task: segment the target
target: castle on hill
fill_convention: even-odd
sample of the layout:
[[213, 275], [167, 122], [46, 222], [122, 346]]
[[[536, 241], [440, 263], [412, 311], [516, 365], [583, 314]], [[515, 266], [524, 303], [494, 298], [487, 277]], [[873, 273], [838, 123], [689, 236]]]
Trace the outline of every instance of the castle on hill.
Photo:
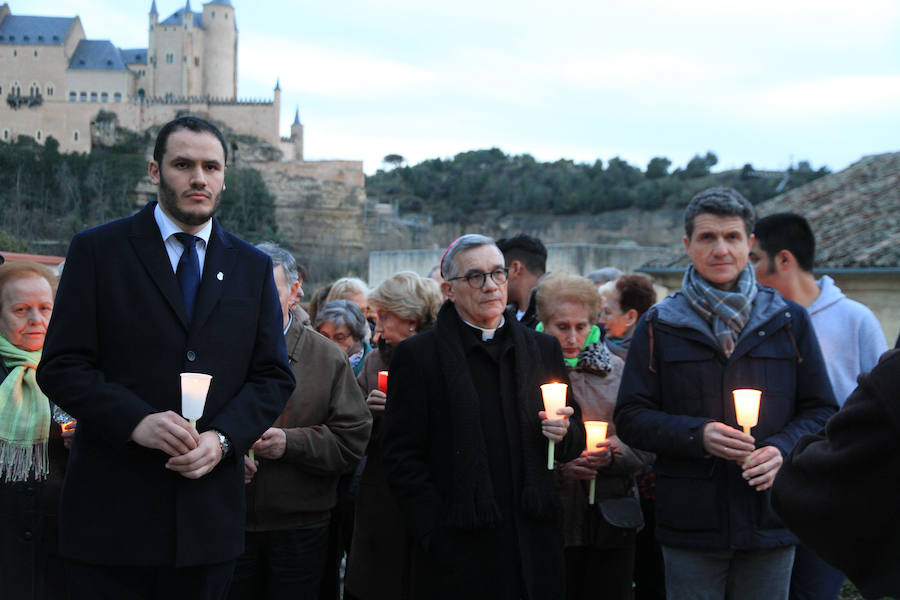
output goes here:
[[115, 114], [119, 126], [138, 132], [166, 122], [185, 111], [224, 123], [237, 133], [256, 137], [280, 150], [284, 161], [303, 161], [303, 130], [297, 110], [289, 138], [280, 137], [281, 89], [276, 82], [273, 100], [239, 100], [237, 94], [237, 56], [238, 32], [232, 0], [213, 0], [203, 5], [201, 12], [192, 12], [190, 0], [166, 19], [161, 19], [153, 0], [148, 17], [148, 47], [119, 49], [108, 40], [87, 40], [79, 17], [13, 16], [9, 4], [0, 5], [0, 98], [7, 100], [0, 105], [0, 141], [11, 142], [21, 135], [32, 137], [41, 144], [51, 135], [60, 142], [61, 151], [90, 152], [93, 127], [101, 111]]

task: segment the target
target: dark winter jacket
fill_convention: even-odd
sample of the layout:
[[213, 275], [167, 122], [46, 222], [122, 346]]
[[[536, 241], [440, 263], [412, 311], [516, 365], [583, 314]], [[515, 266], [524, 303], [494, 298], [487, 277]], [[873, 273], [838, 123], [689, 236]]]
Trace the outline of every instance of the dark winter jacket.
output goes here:
[[897, 518], [897, 499], [900, 494], [900, 480], [897, 476], [900, 448], [900, 350], [886, 352], [872, 371], [859, 377], [859, 384], [840, 411], [829, 420], [824, 430], [801, 439], [780, 470], [773, 489], [774, 507], [801, 540], [824, 559], [848, 575], [866, 598], [900, 597], [900, 522]]
[[742, 477], [740, 465], [705, 453], [702, 436], [704, 424], [715, 420], [737, 428], [732, 390], [743, 388], [762, 389], [758, 425], [750, 431], [758, 447], [775, 446], [786, 456], [802, 435], [817, 431], [837, 409], [818, 343], [805, 310], [769, 288], [760, 286], [748, 321], [730, 358], [726, 358], [707, 324], [690, 306], [682, 293], [674, 293], [644, 315], [636, 328], [619, 392], [614, 419], [620, 436], [627, 444], [656, 453], [657, 537], [663, 545], [702, 549], [762, 549], [796, 544], [796, 537], [786, 529], [770, 506], [770, 491], [756, 492]]

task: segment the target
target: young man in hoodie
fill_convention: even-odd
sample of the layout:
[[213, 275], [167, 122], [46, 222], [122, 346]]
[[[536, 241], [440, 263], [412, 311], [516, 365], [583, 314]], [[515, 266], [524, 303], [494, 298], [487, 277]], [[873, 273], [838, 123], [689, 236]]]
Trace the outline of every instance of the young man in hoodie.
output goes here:
[[[829, 378], [840, 407], [855, 388], [858, 376], [871, 370], [877, 363], [879, 356], [889, 348], [877, 318], [867, 306], [846, 297], [827, 274], [816, 281], [813, 274], [815, 237], [805, 217], [791, 213], [779, 213], [760, 219], [755, 226], [755, 239], [749, 257], [755, 268], [757, 281], [778, 291], [787, 299], [796, 302], [807, 309], [824, 357]], [[830, 600], [836, 598], [844, 579], [843, 574], [828, 565], [803, 546], [798, 546], [792, 575], [791, 598], [795, 600], [814, 599]]]

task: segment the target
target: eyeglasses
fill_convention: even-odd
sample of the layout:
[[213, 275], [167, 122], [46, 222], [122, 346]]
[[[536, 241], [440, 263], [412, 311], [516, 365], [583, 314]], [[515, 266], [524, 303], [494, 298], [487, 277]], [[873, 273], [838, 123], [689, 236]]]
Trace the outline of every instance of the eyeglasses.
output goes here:
[[461, 279], [465, 280], [471, 288], [480, 289], [484, 286], [488, 274], [496, 285], [502, 285], [506, 283], [508, 279], [508, 273], [509, 269], [504, 267], [495, 270], [489, 273], [483, 272], [472, 273], [462, 276], [450, 278], [448, 281], [452, 281]]

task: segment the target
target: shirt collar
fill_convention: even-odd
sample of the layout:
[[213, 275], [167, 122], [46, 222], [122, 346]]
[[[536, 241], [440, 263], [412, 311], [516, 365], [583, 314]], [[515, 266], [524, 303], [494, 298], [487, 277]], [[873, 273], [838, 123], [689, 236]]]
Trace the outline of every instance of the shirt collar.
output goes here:
[[[154, 216], [163, 240], [167, 241], [170, 237], [176, 233], [182, 232], [182, 229], [164, 213], [158, 202], [154, 209]], [[203, 240], [204, 247], [208, 245], [211, 234], [212, 226], [212, 219], [210, 218], [201, 230], [194, 235]]]

